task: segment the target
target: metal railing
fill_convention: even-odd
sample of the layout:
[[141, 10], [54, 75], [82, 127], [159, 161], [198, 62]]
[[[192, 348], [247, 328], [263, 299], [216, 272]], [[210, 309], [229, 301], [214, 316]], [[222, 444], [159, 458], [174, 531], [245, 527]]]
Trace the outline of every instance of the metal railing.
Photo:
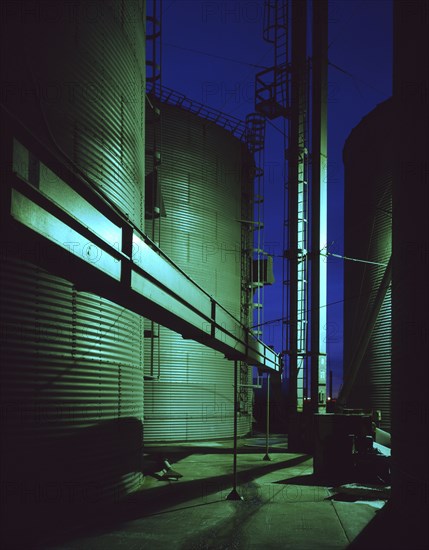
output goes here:
[[[32, 256], [32, 261], [55, 274], [73, 282], [76, 286], [108, 299], [136, 313], [225, 354], [228, 359], [238, 360], [270, 370], [280, 371], [280, 358], [272, 349], [251, 334], [250, 330], [224, 308], [182, 270], [92, 184], [67, 166], [54, 155], [17, 121], [2, 111], [2, 161], [4, 181], [1, 191], [1, 230], [3, 240], [10, 241], [12, 250], [20, 251], [26, 247], [35, 250], [43, 250], [43, 254]], [[50, 186], [41, 178], [36, 186], [30, 179], [26, 158], [40, 164], [39, 174], [49, 174], [49, 179], [55, 178], [55, 187]], [[15, 166], [16, 146], [20, 151], [20, 166]], [[69, 246], [71, 238], [82, 246]], [[88, 224], [89, 215], [93, 223]]]
[[184, 95], [174, 90], [156, 85], [148, 87], [147, 93], [157, 98], [163, 103], [180, 107], [223, 128], [231, 133], [241, 141], [246, 142], [246, 126], [245, 122], [238, 118], [224, 113], [218, 110], [191, 99]]

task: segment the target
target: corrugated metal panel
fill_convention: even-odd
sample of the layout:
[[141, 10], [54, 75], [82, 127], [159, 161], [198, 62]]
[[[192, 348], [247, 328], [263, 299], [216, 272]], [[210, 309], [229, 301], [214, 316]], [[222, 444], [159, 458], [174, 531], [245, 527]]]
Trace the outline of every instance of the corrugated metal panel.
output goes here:
[[[34, 472], [30, 470], [32, 479], [45, 479], [51, 467], [51, 456], [61, 456], [62, 461], [79, 461], [79, 482], [99, 482], [104, 494], [112, 494], [125, 484], [141, 482], [140, 465], [142, 438], [140, 423], [143, 415], [143, 401], [141, 327], [133, 314], [97, 297], [76, 291], [70, 283], [42, 271], [30, 264], [11, 260], [1, 269], [2, 301], [2, 379], [1, 390], [2, 412], [2, 448], [9, 451], [9, 457], [15, 466], [23, 466], [31, 451], [32, 463], [38, 466]], [[111, 479], [113, 466], [115, 472], [125, 464], [119, 460], [114, 465], [112, 457], [126, 450], [133, 455], [134, 469], [122, 471], [123, 477]], [[122, 424], [134, 424], [134, 439], [128, 442], [122, 441], [123, 449], [116, 445]], [[74, 481], [73, 474], [65, 471], [61, 482]], [[26, 476], [18, 469], [21, 482]], [[93, 441], [87, 439], [87, 433], [91, 433]]]
[[[345, 168], [345, 255], [387, 264], [391, 254], [392, 240], [391, 190], [392, 180], [393, 158], [391, 137], [392, 133], [390, 111], [391, 107], [389, 101], [380, 105], [355, 128], [347, 141], [344, 154]], [[381, 427], [389, 432], [391, 427], [391, 292], [389, 288], [385, 298], [349, 402], [349, 406], [379, 409], [382, 416]], [[366, 312], [373, 304], [376, 292], [383, 278], [384, 266], [359, 265], [351, 262], [345, 264], [345, 343], [344, 355], [346, 370], [354, 350]]]
[[[137, 488], [142, 481], [141, 466], [143, 431], [143, 321], [136, 315], [90, 293], [78, 291], [68, 282], [43, 271], [23, 260], [26, 251], [16, 250], [15, 255], [3, 263], [1, 274], [1, 309], [3, 326], [1, 379], [3, 476], [11, 483], [19, 483], [24, 491], [36, 484], [40, 487], [78, 485], [94, 492], [74, 501], [62, 500], [59, 505], [85, 506], [112, 500]], [[144, 104], [145, 70], [144, 2], [131, 0], [113, 1], [93, 1], [89, 10], [84, 2], [67, 5], [56, 2], [35, 3], [36, 16], [25, 16], [25, 7], [15, 2], [16, 14], [9, 13], [3, 34], [10, 54], [4, 67], [6, 80], [15, 85], [15, 93], [6, 98], [8, 109], [63, 160], [72, 163], [87, 175], [98, 188], [139, 226], [143, 224], [142, 208], [144, 197]], [[29, 89], [35, 94], [22, 92]]]
[[[162, 134], [162, 160], [160, 175], [167, 217], [161, 219], [160, 246], [180, 267], [235, 316], [240, 318], [241, 300], [241, 199], [242, 185], [249, 185], [243, 179], [242, 163], [244, 159], [242, 144], [225, 130], [177, 107], [161, 104]], [[160, 326], [158, 339], [154, 339], [154, 362], [151, 370], [150, 344], [147, 340], [145, 347], [145, 373], [157, 375], [159, 360], [161, 379], [145, 382], [145, 441], [190, 440], [231, 437], [233, 432], [233, 382], [234, 364], [219, 354]], [[239, 421], [239, 435], [247, 433], [251, 426], [251, 406], [247, 403]], [[151, 144], [152, 134], [148, 131], [147, 142]], [[148, 156], [147, 167], [151, 171], [151, 160]], [[155, 240], [159, 230], [156, 221]]]
[[63, 7], [57, 2], [48, 0], [35, 6], [35, 17], [25, 16], [27, 10], [17, 1], [15, 19], [10, 13], [5, 23], [6, 43], [10, 54], [4, 61], [4, 71], [10, 85], [14, 85], [13, 92], [7, 95], [6, 102], [9, 109], [19, 118], [62, 159], [67, 158], [85, 172], [132, 221], [139, 225], [143, 222], [141, 212], [144, 196], [144, 145], [145, 39], [142, 3], [131, 0], [120, 1], [96, 0], [88, 8], [83, 1]]

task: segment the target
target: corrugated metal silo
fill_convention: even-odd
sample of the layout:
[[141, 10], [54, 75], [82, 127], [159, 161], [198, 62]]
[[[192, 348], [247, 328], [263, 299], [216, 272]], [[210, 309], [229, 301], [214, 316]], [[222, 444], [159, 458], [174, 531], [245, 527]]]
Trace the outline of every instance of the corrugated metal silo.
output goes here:
[[[248, 170], [251, 159], [245, 145], [225, 129], [183, 108], [162, 103], [160, 130], [157, 140], [161, 150], [159, 176], [166, 216], [156, 219], [154, 240], [160, 240], [161, 248], [190, 276], [236, 317], [240, 319], [242, 303], [242, 277], [247, 259], [242, 231], [242, 200], [249, 199], [250, 180]], [[233, 432], [233, 378], [234, 364], [220, 354], [163, 327], [159, 327], [159, 338], [153, 339], [153, 358], [148, 340], [145, 345], [145, 375], [152, 375], [155, 379], [145, 381], [145, 441], [185, 441], [231, 437]], [[251, 428], [251, 394], [246, 391], [241, 403], [238, 431], [241, 436]], [[148, 131], [147, 140], [149, 150], [153, 150], [153, 134]], [[148, 173], [152, 170], [150, 154], [146, 164]], [[246, 373], [243, 380], [249, 383], [249, 377]], [[150, 222], [146, 221], [148, 232]]]
[[[6, 243], [8, 254], [1, 270], [2, 356], [1, 376], [3, 477], [16, 488], [6, 504], [12, 516], [15, 510], [33, 509], [35, 530], [44, 508], [97, 506], [129, 492], [141, 483], [143, 399], [143, 322], [138, 316], [38, 267], [31, 259], [34, 252]], [[6, 82], [4, 100], [7, 110], [66, 165], [85, 177], [138, 226], [143, 226], [144, 174], [144, 112], [145, 56], [144, 1], [104, 2], [10, 2], [3, 19], [2, 65]], [[31, 182], [43, 192], [61, 193], [61, 184], [41, 165], [37, 182]], [[29, 154], [26, 148], [15, 142], [15, 171], [25, 178], [28, 173]], [[40, 496], [34, 501], [24, 496], [34, 492]], [[71, 243], [83, 251], [85, 242]], [[93, 228], [100, 221], [94, 213]]]
[[[344, 310], [344, 377], [348, 375], [348, 368], [356, 349], [366, 316], [372, 306], [392, 251], [392, 212], [391, 203], [393, 160], [393, 121], [391, 99], [378, 106], [355, 127], [346, 142], [343, 155], [345, 170], [345, 256], [375, 263], [363, 263], [346, 260], [344, 264], [345, 295]], [[391, 421], [391, 291], [389, 287], [384, 300], [356, 381], [347, 403], [348, 407], [371, 408], [381, 411], [381, 428], [390, 431]]]

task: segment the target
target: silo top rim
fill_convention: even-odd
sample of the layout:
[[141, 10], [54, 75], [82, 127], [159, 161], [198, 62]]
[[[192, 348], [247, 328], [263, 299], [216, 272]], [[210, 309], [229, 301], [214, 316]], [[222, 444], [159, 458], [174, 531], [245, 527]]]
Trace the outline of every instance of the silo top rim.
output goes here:
[[158, 87], [147, 90], [148, 95], [152, 96], [164, 103], [178, 107], [190, 112], [221, 127], [233, 135], [241, 141], [246, 143], [246, 125], [244, 121], [236, 117], [224, 113], [214, 108], [205, 105], [199, 102], [195, 101], [176, 91], [164, 86]]
[[393, 107], [393, 98], [391, 97], [380, 103], [373, 109], [370, 112], [363, 116], [359, 123], [352, 129], [345, 141], [343, 149], [343, 160], [344, 160], [348, 150], [351, 145], [352, 141], [359, 138], [358, 136], [365, 132], [368, 125], [373, 125], [375, 120], [386, 120], [390, 119], [393, 113], [392, 109]]

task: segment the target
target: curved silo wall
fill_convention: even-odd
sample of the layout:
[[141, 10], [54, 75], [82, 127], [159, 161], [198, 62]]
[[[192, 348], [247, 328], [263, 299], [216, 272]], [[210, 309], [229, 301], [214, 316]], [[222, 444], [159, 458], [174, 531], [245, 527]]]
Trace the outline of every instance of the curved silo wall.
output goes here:
[[[344, 150], [345, 186], [345, 256], [384, 264], [388, 263], [392, 249], [392, 212], [391, 203], [393, 160], [392, 144], [393, 122], [391, 101], [387, 100], [367, 115], [348, 137]], [[381, 411], [381, 428], [390, 431], [391, 424], [391, 289], [389, 288], [384, 300], [356, 381], [347, 406], [359, 408], [372, 408]], [[344, 374], [345, 378], [362, 329], [365, 317], [373, 304], [385, 270], [385, 266], [346, 261], [344, 265], [345, 289], [344, 316]]]
[[[162, 160], [159, 171], [166, 216], [156, 221], [155, 241], [158, 239], [160, 222], [160, 246], [180, 267], [237, 318], [241, 316], [243, 258], [242, 253], [242, 191], [249, 188], [250, 183], [244, 166], [250, 162], [249, 154], [243, 143], [222, 128], [176, 106], [161, 104], [160, 132], [157, 139], [161, 146]], [[231, 437], [233, 433], [233, 389], [234, 363], [225, 359], [223, 355], [191, 340], [185, 340], [178, 334], [160, 326], [159, 337], [154, 339], [153, 362], [150, 355], [150, 342], [145, 342], [145, 375], [155, 375], [155, 380], [145, 380], [145, 441], [188, 441]], [[247, 434], [251, 427], [251, 397], [248, 391], [240, 407], [239, 422], [239, 435]], [[150, 147], [153, 137], [148, 125], [147, 143]], [[148, 155], [147, 170], [151, 171], [151, 159]], [[248, 374], [242, 379], [249, 383]], [[146, 220], [148, 231], [150, 222]]]
[[[136, 315], [91, 293], [78, 290], [71, 283], [40, 268], [19, 251], [22, 245], [8, 247], [9, 253], [1, 269], [1, 307], [3, 328], [1, 377], [3, 477], [16, 488], [8, 497], [8, 512], [31, 510], [31, 526], [44, 524], [35, 510], [94, 507], [120, 497], [139, 486], [142, 480], [141, 468], [143, 405], [143, 321]], [[4, 99], [7, 109], [63, 162], [85, 177], [138, 226], [143, 226], [144, 176], [144, 111], [145, 53], [144, 2], [129, 1], [111, 2], [106, 0], [86, 2], [10, 2], [3, 21], [2, 70], [6, 82]]]

